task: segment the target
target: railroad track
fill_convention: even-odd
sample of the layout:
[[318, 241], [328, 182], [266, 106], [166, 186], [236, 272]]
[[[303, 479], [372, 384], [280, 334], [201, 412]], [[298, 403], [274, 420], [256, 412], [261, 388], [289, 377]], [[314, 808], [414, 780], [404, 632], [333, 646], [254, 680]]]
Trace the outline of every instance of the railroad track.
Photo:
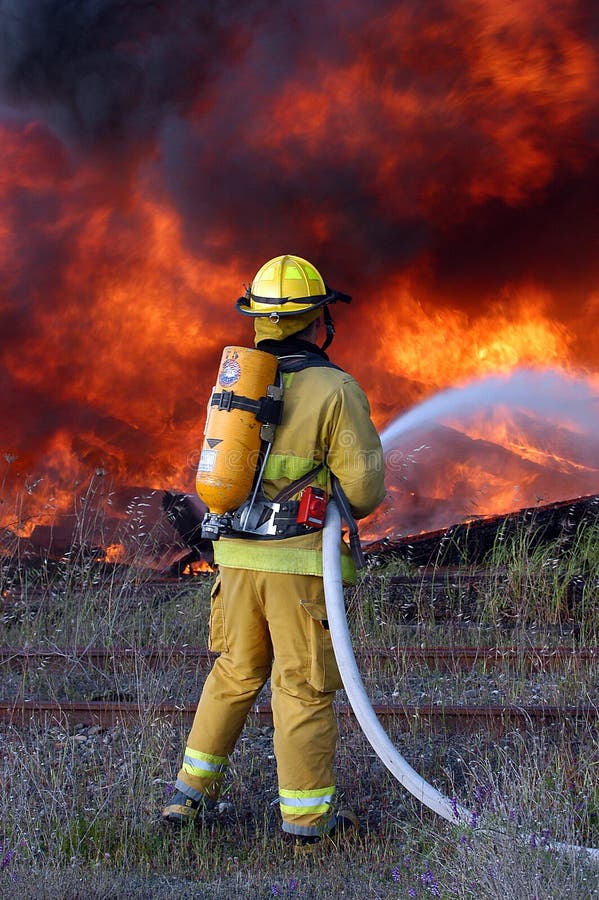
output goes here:
[[[409, 727], [467, 732], [484, 728], [496, 734], [502, 734], [509, 728], [538, 728], [555, 723], [596, 727], [599, 719], [599, 707], [591, 704], [567, 705], [480, 705], [379, 703], [373, 707], [381, 719], [400, 720]], [[483, 671], [493, 667], [510, 666], [537, 673], [574, 669], [596, 664], [599, 657], [599, 647], [457, 647], [379, 647], [357, 650], [358, 661], [366, 666], [376, 660], [388, 661], [391, 666], [425, 665], [434, 670], [456, 673], [478, 667]], [[173, 647], [119, 648], [0, 648], [0, 672], [32, 672], [43, 670], [59, 672], [90, 668], [107, 673], [133, 669], [142, 664], [154, 669], [181, 664], [207, 669], [216, 656], [205, 648], [186, 646]], [[0, 702], [0, 721], [22, 727], [35, 723], [59, 723], [66, 727], [78, 725], [98, 725], [103, 727], [143, 720], [166, 719], [188, 725], [193, 718], [196, 705], [136, 702], [129, 699], [60, 701], [11, 699]], [[258, 722], [272, 723], [272, 707], [267, 703], [254, 706], [251, 714]], [[353, 716], [350, 706], [337, 705], [339, 717], [346, 718]]]
[[[476, 665], [488, 667], [506, 664], [515, 664], [534, 671], [549, 671], [569, 665], [584, 664], [599, 660], [599, 647], [467, 647], [398, 647], [356, 648], [356, 657], [363, 661], [385, 660], [424, 664], [432, 668], [450, 670], [464, 670]], [[81, 663], [102, 669], [142, 661], [150, 667], [165, 665], [174, 661], [209, 665], [216, 656], [205, 648], [185, 646], [146, 648], [69, 648], [61, 649], [0, 647], [0, 666], [5, 671], [24, 670], [41, 666], [54, 669]]]
[[[477, 730], [484, 727], [498, 734], [510, 727], [536, 728], [555, 723], [571, 724], [582, 723], [593, 726], [599, 722], [599, 708], [595, 706], [496, 706], [397, 705], [374, 705], [374, 710], [381, 719], [403, 720], [405, 724], [422, 728], [443, 728], [462, 731]], [[120, 722], [125, 725], [137, 722], [142, 718], [147, 722], [163, 718], [189, 726], [195, 713], [195, 706], [170, 704], [146, 705], [133, 702], [101, 701], [26, 701], [0, 703], [0, 722], [22, 727], [37, 722], [66, 726], [83, 725], [113, 726]], [[272, 711], [269, 703], [253, 706], [249, 717], [262, 723], [272, 724]], [[335, 710], [340, 718], [353, 717], [353, 712], [348, 705], [338, 705]]]

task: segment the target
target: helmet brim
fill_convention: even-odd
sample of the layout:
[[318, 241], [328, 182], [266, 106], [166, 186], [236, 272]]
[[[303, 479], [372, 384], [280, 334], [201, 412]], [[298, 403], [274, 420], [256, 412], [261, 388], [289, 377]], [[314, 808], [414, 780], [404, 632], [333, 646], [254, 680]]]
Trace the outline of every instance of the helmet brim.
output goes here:
[[[253, 317], [267, 317], [275, 314], [280, 317], [297, 316], [301, 314], [321, 307], [331, 303], [339, 302], [350, 303], [352, 296], [331, 290], [327, 287], [327, 294], [323, 295], [300, 298], [269, 298], [252, 295], [248, 290], [245, 295], [236, 300], [236, 309], [243, 314]], [[253, 310], [249, 304], [253, 302], [267, 304], [278, 308], [270, 310]], [[283, 310], [279, 307], [284, 304], [295, 305], [295, 309], [291, 308]]]

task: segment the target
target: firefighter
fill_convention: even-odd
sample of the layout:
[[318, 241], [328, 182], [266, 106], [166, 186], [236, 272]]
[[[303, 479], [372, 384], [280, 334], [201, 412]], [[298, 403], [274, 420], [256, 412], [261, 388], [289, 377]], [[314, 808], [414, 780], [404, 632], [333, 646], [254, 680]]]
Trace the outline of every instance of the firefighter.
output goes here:
[[[193, 820], [199, 810], [215, 806], [231, 754], [251, 708], [267, 679], [271, 678], [274, 737], [282, 828], [299, 843], [312, 844], [324, 836], [358, 823], [352, 812], [334, 811], [335, 778], [333, 767], [338, 729], [332, 703], [341, 683], [326, 619], [322, 572], [322, 528], [296, 527], [273, 539], [244, 533], [224, 535], [214, 542], [214, 554], [220, 570], [211, 594], [210, 648], [219, 654], [203, 688], [172, 799], [163, 812], [163, 821], [179, 826]], [[316, 268], [303, 258], [285, 254], [264, 264], [236, 306], [241, 313], [254, 318], [256, 348], [277, 356], [283, 383], [283, 412], [264, 470], [261, 490], [269, 499], [291, 493], [294, 500], [311, 486], [331, 497], [332, 481], [336, 478], [356, 519], [369, 515], [384, 497], [382, 449], [364, 393], [352, 377], [330, 362], [325, 351], [335, 331], [329, 305], [352, 299], [328, 288]], [[346, 543], [340, 539], [343, 578], [348, 583], [355, 581], [355, 567]], [[323, 345], [316, 345], [323, 318], [326, 333]]]

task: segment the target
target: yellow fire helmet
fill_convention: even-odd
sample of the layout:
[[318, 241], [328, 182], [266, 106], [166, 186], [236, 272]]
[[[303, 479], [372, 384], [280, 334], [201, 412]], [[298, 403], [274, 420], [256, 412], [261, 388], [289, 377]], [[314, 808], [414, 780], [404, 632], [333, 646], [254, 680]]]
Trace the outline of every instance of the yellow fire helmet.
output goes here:
[[327, 337], [322, 349], [329, 345], [334, 335], [334, 325], [327, 305], [338, 302], [350, 303], [351, 296], [330, 289], [316, 268], [309, 262], [301, 257], [292, 255], [282, 255], [269, 260], [259, 270], [244, 295], [237, 300], [236, 307], [241, 313], [254, 317], [268, 317], [276, 323], [280, 317], [295, 316], [324, 306], [324, 317], [327, 333]]

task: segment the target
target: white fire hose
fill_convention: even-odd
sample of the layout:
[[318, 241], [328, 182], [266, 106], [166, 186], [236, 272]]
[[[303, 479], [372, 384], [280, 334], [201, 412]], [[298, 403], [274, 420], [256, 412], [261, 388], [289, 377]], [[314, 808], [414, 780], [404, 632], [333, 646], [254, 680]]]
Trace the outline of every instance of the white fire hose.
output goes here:
[[[345, 609], [339, 547], [341, 527], [341, 519], [336, 503], [331, 500], [328, 505], [323, 537], [323, 577], [327, 616], [334, 650], [341, 678], [351, 706], [363, 732], [380, 759], [399, 782], [423, 804], [450, 822], [466, 824], [471, 821], [472, 815], [469, 810], [446, 797], [420, 776], [407, 762], [390, 740], [372, 707], [357, 666], [352, 646]], [[562, 852], [586, 852], [594, 861], [599, 862], [599, 849], [561, 843], [550, 843], [550, 849]]]

